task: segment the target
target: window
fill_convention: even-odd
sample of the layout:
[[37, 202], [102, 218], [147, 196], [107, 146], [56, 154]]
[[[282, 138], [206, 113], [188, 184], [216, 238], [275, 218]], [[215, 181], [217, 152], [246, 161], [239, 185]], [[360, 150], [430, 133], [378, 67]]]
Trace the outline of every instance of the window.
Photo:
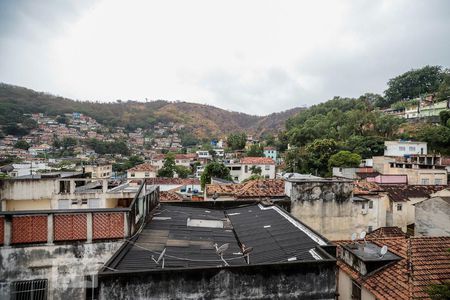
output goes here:
[[135, 177], [135, 173], [131, 173], [130, 176], [131, 177]]
[[403, 146], [399, 146], [399, 150], [401, 151], [405, 151], [405, 147]]
[[72, 199], [71, 202], [72, 207], [73, 205], [77, 206], [78, 204], [78, 200], [76, 199]]
[[362, 203], [362, 209], [365, 209], [365, 203]]
[[248, 173], [248, 166], [246, 164], [245, 169], [245, 173]]
[[429, 183], [429, 179], [427, 178], [422, 178], [421, 180], [421, 184], [424, 185], [428, 185]]
[[416, 151], [416, 148], [414, 146], [410, 146], [409, 149], [409, 151]]
[[145, 172], [145, 177], [149, 177], [150, 175], [150, 173], [149, 172]]
[[47, 299], [48, 281], [47, 279], [38, 279], [40, 280], [18, 281], [12, 282], [11, 287], [11, 299], [32, 299], [30, 300], [39, 299]]
[[369, 209], [372, 209], [373, 207], [373, 201], [369, 201]]
[[400, 204], [397, 204], [397, 211], [402, 211], [402, 204], [398, 203]]
[[356, 300], [361, 300], [361, 286], [355, 282], [353, 280], [352, 282], [352, 288], [351, 299]]
[[369, 233], [373, 231], [373, 226], [368, 226], [368, 231]]
[[435, 184], [438, 185], [442, 185], [442, 179], [435, 179]]
[[81, 204], [83, 205], [87, 205], [88, 203], [88, 199], [82, 199]]
[[265, 170], [267, 170], [265, 171], [270, 170], [270, 165], [265, 165]]

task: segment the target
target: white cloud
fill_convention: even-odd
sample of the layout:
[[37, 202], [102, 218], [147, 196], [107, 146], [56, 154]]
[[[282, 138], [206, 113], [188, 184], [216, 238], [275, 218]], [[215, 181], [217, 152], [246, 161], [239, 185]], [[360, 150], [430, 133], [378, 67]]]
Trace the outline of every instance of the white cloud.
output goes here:
[[[29, 17], [22, 21], [27, 25], [0, 39], [0, 80], [44, 90], [75, 98], [105, 101], [119, 99], [155, 99], [182, 100], [213, 104], [224, 108], [258, 114], [264, 114], [305, 104], [310, 105], [327, 99], [335, 95], [356, 96], [367, 91], [382, 92], [388, 78], [409, 69], [426, 64], [438, 64], [449, 65], [449, 42], [444, 39], [428, 40], [436, 35], [444, 36], [449, 33], [448, 19], [442, 10], [449, 7], [445, 1], [428, 1], [426, 5], [419, 1], [262, 1], [213, 1], [207, 0], [151, 1], [99, 1], [67, 20], [58, 16], [55, 21], [39, 26], [28, 9]], [[39, 41], [20, 42], [21, 36], [36, 35], [40, 27], [46, 32]], [[428, 51], [418, 51], [413, 45], [426, 43]], [[63, 16], [68, 11], [64, 8], [58, 11]], [[49, 32], [48, 27], [59, 29]]]

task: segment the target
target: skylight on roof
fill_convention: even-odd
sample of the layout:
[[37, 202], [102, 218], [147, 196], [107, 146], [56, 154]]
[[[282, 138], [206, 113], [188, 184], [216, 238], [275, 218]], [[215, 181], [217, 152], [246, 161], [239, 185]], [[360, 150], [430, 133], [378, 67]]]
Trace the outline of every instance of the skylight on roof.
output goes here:
[[187, 221], [187, 226], [190, 227], [196, 227], [215, 228], [224, 228], [224, 222], [220, 220], [216, 220], [196, 219], [192, 219], [188, 218]]

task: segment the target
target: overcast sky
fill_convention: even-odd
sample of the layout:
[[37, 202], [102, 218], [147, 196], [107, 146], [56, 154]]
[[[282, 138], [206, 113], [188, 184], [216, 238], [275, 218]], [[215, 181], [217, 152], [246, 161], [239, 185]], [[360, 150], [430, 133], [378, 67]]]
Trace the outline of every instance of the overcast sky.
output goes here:
[[383, 93], [388, 79], [414, 68], [429, 64], [450, 67], [450, 0], [404, 1], [298, 1], [193, 0], [129, 1], [96, 1], [0, 0], [0, 81], [75, 99], [99, 101], [161, 99], [205, 103], [232, 110], [262, 115], [304, 105], [309, 106], [339, 95], [356, 97], [366, 92]]

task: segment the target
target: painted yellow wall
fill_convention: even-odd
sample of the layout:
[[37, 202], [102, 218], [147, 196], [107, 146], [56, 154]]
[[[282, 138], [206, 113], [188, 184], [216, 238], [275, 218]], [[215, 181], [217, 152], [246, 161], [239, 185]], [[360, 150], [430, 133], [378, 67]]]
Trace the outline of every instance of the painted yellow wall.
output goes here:
[[42, 200], [6, 200], [6, 210], [9, 211], [14, 211], [33, 210], [42, 210], [51, 209], [51, 200], [49, 199], [46, 199]]

